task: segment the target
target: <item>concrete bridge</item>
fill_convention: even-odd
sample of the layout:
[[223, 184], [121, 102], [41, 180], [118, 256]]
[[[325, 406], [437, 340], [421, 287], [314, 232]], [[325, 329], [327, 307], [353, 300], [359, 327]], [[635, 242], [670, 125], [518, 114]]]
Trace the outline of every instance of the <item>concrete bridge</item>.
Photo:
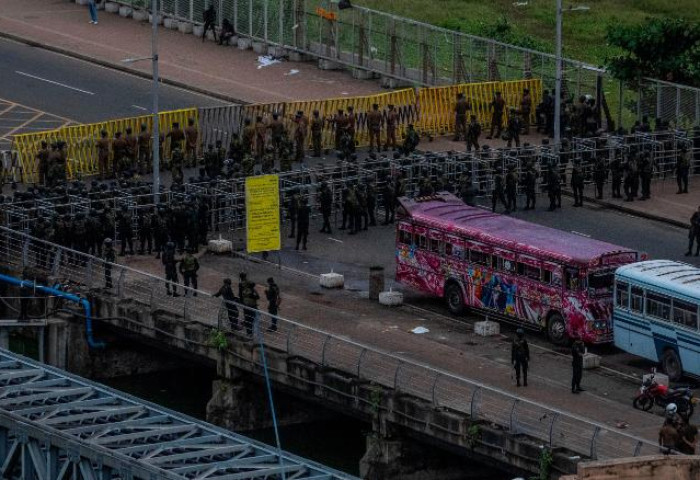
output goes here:
[[[551, 405], [530, 401], [494, 387], [439, 369], [290, 320], [279, 318], [277, 332], [264, 332], [259, 327], [252, 339], [226, 326], [226, 308], [220, 300], [205, 293], [177, 298], [165, 296], [162, 279], [121, 265], [106, 266], [101, 260], [6, 229], [0, 229], [0, 255], [7, 269], [51, 283], [56, 280], [76, 282], [74, 288], [90, 299], [96, 317], [119, 333], [156, 347], [207, 363], [216, 363], [219, 376], [209, 408], [209, 419], [233, 429], [244, 428], [262, 420], [263, 413], [239, 408], [241, 399], [251, 397], [243, 378], [261, 378], [266, 367], [275, 388], [300, 398], [371, 422], [373, 426], [362, 468], [363, 475], [379, 478], [405, 478], [400, 452], [405, 439], [412, 438], [515, 472], [538, 472], [544, 451], [552, 453], [554, 474], [574, 473], [579, 460], [617, 458], [655, 453], [657, 448], [651, 437], [626, 433]], [[68, 328], [48, 334], [49, 359], [59, 364], [66, 359], [57, 346], [69, 344], [78, 347]], [[105, 267], [110, 268], [116, 286], [108, 290], [103, 288]]]

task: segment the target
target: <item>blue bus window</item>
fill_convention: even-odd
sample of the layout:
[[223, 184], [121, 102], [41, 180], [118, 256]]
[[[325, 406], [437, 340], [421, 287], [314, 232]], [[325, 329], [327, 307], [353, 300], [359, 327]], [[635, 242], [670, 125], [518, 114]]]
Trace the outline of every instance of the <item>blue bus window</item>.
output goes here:
[[646, 313], [648, 316], [652, 316], [666, 320], [671, 320], [671, 301], [670, 297], [649, 292], [647, 292], [646, 309]]
[[622, 282], [617, 282], [616, 289], [616, 298], [615, 305], [621, 308], [627, 309], [629, 304], [629, 284]]
[[634, 286], [631, 288], [630, 303], [630, 309], [636, 312], [643, 312], [643, 289]]
[[681, 326], [695, 330], [698, 328], [697, 305], [679, 300], [675, 299], [673, 301], [673, 322]]

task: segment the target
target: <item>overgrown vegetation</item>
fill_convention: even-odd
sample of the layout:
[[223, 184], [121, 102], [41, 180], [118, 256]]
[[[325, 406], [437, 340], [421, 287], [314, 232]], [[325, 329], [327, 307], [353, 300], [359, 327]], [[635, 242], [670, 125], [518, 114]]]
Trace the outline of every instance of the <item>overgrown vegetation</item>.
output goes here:
[[210, 334], [209, 344], [213, 347], [219, 350], [224, 350], [228, 348], [229, 344], [228, 339], [223, 331], [219, 330], [212, 330]]

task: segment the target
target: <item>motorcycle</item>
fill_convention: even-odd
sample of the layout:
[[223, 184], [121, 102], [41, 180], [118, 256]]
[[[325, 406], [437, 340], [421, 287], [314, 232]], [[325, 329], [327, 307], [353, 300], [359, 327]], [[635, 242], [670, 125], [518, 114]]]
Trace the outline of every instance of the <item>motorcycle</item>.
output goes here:
[[645, 411], [649, 411], [655, 405], [664, 408], [670, 403], [675, 403], [678, 409], [678, 413], [688, 418], [694, 413], [694, 403], [698, 402], [689, 386], [680, 386], [672, 388], [658, 383], [655, 379], [655, 372], [654, 372], [644, 380], [639, 392], [633, 401], [634, 408]]

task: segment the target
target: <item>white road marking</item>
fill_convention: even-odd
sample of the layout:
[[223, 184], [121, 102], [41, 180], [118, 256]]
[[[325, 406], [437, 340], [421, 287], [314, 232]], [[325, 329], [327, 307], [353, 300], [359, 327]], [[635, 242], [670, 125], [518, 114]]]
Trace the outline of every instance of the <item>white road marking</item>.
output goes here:
[[345, 243], [341, 240], [337, 239], [329, 237], [328, 236], [328, 240], [330, 240], [340, 243]]
[[16, 74], [42, 81], [76, 91], [86, 94], [91, 95], [95, 95], [95, 93], [75, 87], [62, 83], [40, 77], [23, 72], [19, 71], [15, 71]]
[[145, 111], [148, 111], [148, 109], [144, 107], [138, 105], [132, 104], [131, 106], [134, 108]]
[[588, 238], [591, 238], [591, 235], [572, 230], [571, 233]]

